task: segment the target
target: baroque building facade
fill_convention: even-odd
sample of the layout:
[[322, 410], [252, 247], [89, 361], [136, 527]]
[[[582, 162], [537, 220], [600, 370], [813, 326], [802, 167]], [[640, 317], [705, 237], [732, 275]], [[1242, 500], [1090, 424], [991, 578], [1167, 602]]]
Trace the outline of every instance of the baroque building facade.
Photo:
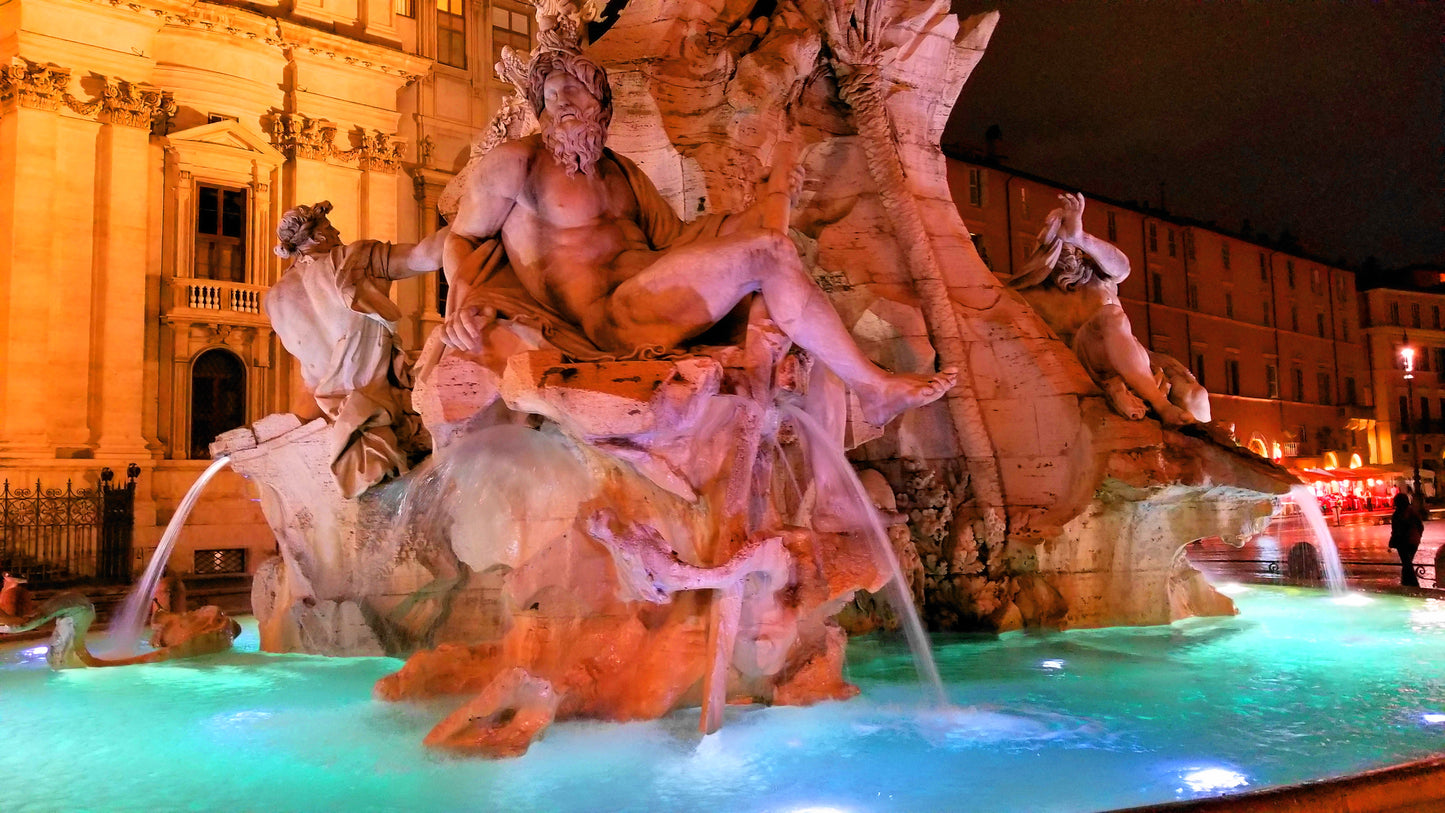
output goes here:
[[[1266, 456], [1305, 466], [1346, 465], [1356, 453], [1362, 462], [1389, 463], [1390, 457], [1380, 450], [1372, 370], [1365, 356], [1354, 273], [1307, 256], [1138, 206], [1089, 197], [1085, 212], [1085, 230], [1118, 246], [1129, 259], [1131, 272], [1118, 289], [1136, 336], [1148, 350], [1169, 354], [1184, 362], [1209, 391], [1213, 419], [1231, 431], [1238, 443]], [[982, 257], [998, 275], [1011, 276], [1031, 254], [1046, 217], [1068, 187], [988, 161], [949, 159], [950, 185], [956, 204]]]
[[[437, 228], [436, 200], [506, 91], [491, 69], [502, 46], [531, 47], [531, 8], [511, 0], [311, 0], [234, 3], [191, 0], [14, 0], [0, 5], [0, 384], [0, 470], [12, 484], [93, 485], [102, 466], [121, 471], [138, 462], [136, 561], [141, 562], [209, 457], [207, 447], [216, 434], [288, 407], [295, 373], [262, 312], [264, 295], [286, 267], [271, 251], [278, 215], [291, 206], [328, 199], [336, 206], [330, 218], [348, 242], [362, 237], [408, 243]], [[229, 551], [251, 568], [274, 544], [244, 480], [224, 473], [206, 492], [171, 564], [189, 571], [191, 553]], [[401, 338], [412, 351], [440, 318], [438, 274], [397, 285]]]
[[[1361, 292], [1360, 315], [1364, 337], [1364, 352], [1372, 372], [1372, 388], [1381, 395], [1376, 399], [1373, 416], [1375, 429], [1373, 441], [1382, 462], [1411, 467], [1418, 461], [1423, 469], [1438, 472], [1445, 468], [1445, 314], [1445, 293], [1441, 293], [1439, 276], [1418, 289], [1375, 288]], [[1411, 358], [1407, 375], [1405, 351], [1408, 347]]]

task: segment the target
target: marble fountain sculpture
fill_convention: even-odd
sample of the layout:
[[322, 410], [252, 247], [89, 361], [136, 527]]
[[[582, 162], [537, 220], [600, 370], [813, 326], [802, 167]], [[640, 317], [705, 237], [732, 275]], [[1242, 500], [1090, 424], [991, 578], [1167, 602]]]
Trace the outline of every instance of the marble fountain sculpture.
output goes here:
[[[519, 755], [555, 718], [644, 719], [699, 705], [703, 730], [716, 729], [726, 703], [802, 704], [854, 694], [842, 671], [845, 630], [877, 622], [867, 596], [892, 583], [913, 594], [937, 630], [1161, 623], [1191, 614], [1234, 612], [1183, 560], [1182, 546], [1202, 536], [1242, 537], [1261, 528], [1289, 479], [1201, 426], [1208, 398], [1177, 367], [1121, 346], [1107, 287], [1122, 275], [1107, 245], [1081, 232], [1082, 199], [1066, 201], [1018, 293], [991, 275], [974, 251], [947, 188], [939, 137], [953, 103], [992, 33], [997, 14], [960, 19], [939, 2], [630, 2], [604, 36], [584, 46], [578, 33], [598, 10], [547, 0], [538, 5], [539, 49], [505, 56], [498, 70], [517, 87], [440, 203], [452, 226], [414, 246], [341, 242], [320, 204], [286, 213], [277, 252], [295, 260], [266, 302], [277, 332], [299, 363], [316, 405], [225, 434], [212, 449], [255, 482], [280, 552], [257, 571], [252, 598], [265, 650], [408, 657], [375, 691], [388, 701], [456, 693], [472, 697], [427, 735], [428, 744], [493, 756]], [[446, 319], [413, 360], [395, 341], [390, 281], [440, 267], [450, 283]], [[1055, 265], [1093, 268], [1088, 304]], [[1055, 314], [1089, 309], [1071, 332]]]

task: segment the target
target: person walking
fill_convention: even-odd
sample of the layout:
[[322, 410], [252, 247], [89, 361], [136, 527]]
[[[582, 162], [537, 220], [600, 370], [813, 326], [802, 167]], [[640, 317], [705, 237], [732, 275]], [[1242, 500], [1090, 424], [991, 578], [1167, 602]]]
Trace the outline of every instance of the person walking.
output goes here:
[[1397, 551], [1402, 563], [1401, 585], [1405, 587], [1420, 587], [1413, 565], [1413, 561], [1422, 539], [1424, 527], [1420, 514], [1412, 505], [1410, 497], [1402, 491], [1394, 497], [1394, 510], [1391, 520], [1391, 531], [1388, 546]]

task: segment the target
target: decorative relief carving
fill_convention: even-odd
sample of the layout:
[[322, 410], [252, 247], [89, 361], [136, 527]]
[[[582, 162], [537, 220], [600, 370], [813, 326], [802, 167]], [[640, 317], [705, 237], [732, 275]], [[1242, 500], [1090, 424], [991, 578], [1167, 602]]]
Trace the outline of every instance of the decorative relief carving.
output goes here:
[[53, 64], [41, 65], [21, 59], [3, 67], [0, 71], [0, 102], [7, 106], [14, 102], [22, 107], [44, 110], [57, 110], [67, 99], [66, 89], [70, 78], [70, 70]]
[[153, 122], [158, 119], [167, 120], [176, 112], [177, 106], [170, 92], [121, 80], [107, 81], [103, 89], [101, 103], [103, 107], [105, 120], [111, 124], [151, 130]]
[[339, 153], [334, 142], [337, 126], [325, 120], [315, 119], [296, 113], [278, 113], [271, 117], [272, 144], [289, 158], [305, 158], [315, 160], [324, 160]]
[[403, 159], [401, 153], [405, 143], [391, 135], [378, 131], [368, 133], [364, 130], [359, 130], [360, 145], [342, 155], [348, 159], [355, 158], [361, 169], [370, 171], [397, 172]]
[[305, 158], [315, 160], [333, 159], [345, 163], [356, 163], [361, 169], [371, 171], [395, 172], [401, 167], [404, 142], [391, 134], [357, 128], [353, 131], [357, 144], [354, 148], [343, 150], [336, 145], [337, 124], [321, 119], [313, 119], [299, 113], [276, 113], [269, 118], [272, 144], [290, 158]]

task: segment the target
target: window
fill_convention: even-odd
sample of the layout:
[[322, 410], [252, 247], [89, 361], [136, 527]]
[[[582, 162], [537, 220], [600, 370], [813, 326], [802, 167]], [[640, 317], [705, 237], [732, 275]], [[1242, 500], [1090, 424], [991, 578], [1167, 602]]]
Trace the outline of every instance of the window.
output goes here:
[[1279, 386], [1277, 368], [1274, 364], [1266, 364], [1265, 368], [1266, 386], [1267, 397], [1273, 399], [1279, 398]]
[[1171, 228], [1166, 230], [1168, 253], [1170, 257], [1176, 257], [1176, 239], [1175, 230]]
[[1226, 291], [1224, 296], [1225, 300], [1225, 314], [1227, 318], [1233, 319], [1235, 315], [1234, 312], [1234, 304], [1232, 292]]
[[1205, 367], [1205, 357], [1203, 353], [1196, 353], [1194, 356], [1193, 372], [1198, 382], [1201, 386], [1206, 386]]
[[1117, 242], [1118, 238], [1117, 233], [1117, 229], [1116, 212], [1110, 211], [1106, 214], [1107, 220], [1107, 239], [1111, 242]]
[[970, 239], [980, 258], [989, 270], [993, 271], [991, 261], [981, 234], [971, 234]]
[[1421, 423], [1428, 423], [1431, 419], [1430, 399], [1423, 396], [1420, 399], [1420, 410], [1418, 418]]
[[1304, 374], [1302, 368], [1296, 367], [1292, 369], [1293, 389], [1292, 395], [1294, 401], [1301, 402], [1305, 400], [1304, 393]]
[[1291, 330], [1294, 332], [1299, 332], [1299, 325], [1298, 310], [1297, 306], [1291, 305], [1290, 311], [1291, 321]]
[[1321, 271], [1319, 267], [1311, 267], [1310, 280], [1310, 288], [1311, 292], [1317, 294], [1321, 292]]
[[1269, 280], [1268, 261], [1265, 252], [1259, 252], [1258, 261], [1261, 281], [1268, 282]]
[[1323, 313], [1316, 313], [1316, 321], [1317, 335], [1320, 337], [1324, 337], [1326, 333], [1325, 317]]
[[1183, 239], [1186, 257], [1191, 260], [1195, 259], [1194, 234], [1191, 230], [1185, 230]]
[[439, 63], [458, 68], [466, 68], [466, 31], [464, 11], [466, 0], [437, 0], [437, 51], [436, 58]]
[[1221, 257], [1223, 268], [1227, 270], [1231, 269], [1231, 263], [1230, 248], [1229, 244], [1226, 242], [1221, 244]]
[[245, 372], [242, 361], [230, 352], [219, 348], [202, 352], [192, 364], [191, 425], [189, 452], [190, 459], [206, 459], [210, 457], [209, 446], [220, 433], [245, 425]]
[[1263, 300], [1263, 309], [1262, 324], [1265, 326], [1272, 326], [1272, 302], [1268, 299]]
[[1030, 209], [1027, 194], [1027, 190], [1024, 188], [1020, 188], [1020, 200], [1022, 216], [1025, 220], [1030, 219]]
[[1151, 301], [1155, 304], [1164, 304], [1163, 291], [1163, 275], [1156, 271], [1151, 273], [1152, 290], [1151, 291]]
[[1240, 367], [1238, 359], [1234, 358], [1230, 358], [1225, 360], [1226, 388], [1227, 394], [1236, 395], [1240, 394]]
[[[1445, 348], [1436, 347], [1431, 349], [1434, 359], [1434, 369], [1438, 372], [1445, 372]], [[1445, 412], [1442, 412], [1442, 416], [1445, 416]]]
[[1187, 307], [1192, 310], [1199, 310], [1199, 297], [1198, 286], [1196, 282], [1190, 280], [1187, 284], [1186, 293]]
[[1398, 397], [1398, 409], [1397, 413], [1404, 432], [1409, 432], [1409, 402], [1406, 396], [1402, 395]]
[[[1347, 405], [1354, 405], [1357, 403], [1356, 382], [1353, 377], [1346, 377], [1344, 380], [1344, 403]], [[1442, 399], [1442, 403], [1445, 403], [1445, 399]]]
[[1327, 405], [1332, 404], [1332, 393], [1331, 378], [1328, 373], [1322, 371], [1317, 373], [1317, 384], [1319, 395], [1318, 400], [1320, 404]]
[[1149, 251], [1157, 254], [1158, 248], [1157, 225], [1153, 223], [1150, 223], [1147, 230]]
[[196, 250], [193, 276], [200, 278], [244, 283], [246, 277], [245, 243], [247, 215], [247, 194], [244, 190], [229, 189], [202, 184], [198, 186]]
[[1345, 342], [1349, 342], [1350, 340], [1349, 326], [1348, 321], [1342, 321], [1340, 324], [1340, 329], [1341, 341]]
[[[970, 168], [968, 172], [968, 180], [969, 184], [968, 195], [968, 199], [971, 206], [980, 207], [983, 205], [983, 170], [978, 168]], [[494, 9], [494, 18], [496, 13], [496, 9]]]
[[416, 18], [416, 9], [415, 0], [393, 0], [393, 10], [396, 15], [411, 18]]
[[1431, 322], [1432, 328], [1437, 330], [1441, 329], [1441, 314], [1439, 306], [1436, 305], [1431, 307]]
[[1388, 313], [1388, 323], [1392, 325], [1400, 325], [1401, 321], [1399, 303], [1393, 301], [1388, 303], [1387, 309]]
[[[501, 60], [503, 46], [509, 46], [524, 55], [532, 48], [532, 30], [534, 22], [533, 16], [526, 5], [507, 5], [494, 1], [491, 12], [492, 16], [492, 56], [494, 64]], [[974, 205], [981, 205], [982, 195], [982, 170], [971, 170], [970, 175], [971, 185], [976, 172], [979, 177], [979, 203]], [[972, 187], [970, 193], [972, 198]]]
[[1422, 326], [1421, 319], [1421, 311], [1419, 303], [1411, 303], [1410, 307], [1411, 319], [1411, 326], [1415, 328], [1419, 328]]
[[1293, 260], [1286, 261], [1287, 280], [1287, 284], [1290, 289], [1294, 289], [1296, 284], [1295, 277], [1295, 268]]

